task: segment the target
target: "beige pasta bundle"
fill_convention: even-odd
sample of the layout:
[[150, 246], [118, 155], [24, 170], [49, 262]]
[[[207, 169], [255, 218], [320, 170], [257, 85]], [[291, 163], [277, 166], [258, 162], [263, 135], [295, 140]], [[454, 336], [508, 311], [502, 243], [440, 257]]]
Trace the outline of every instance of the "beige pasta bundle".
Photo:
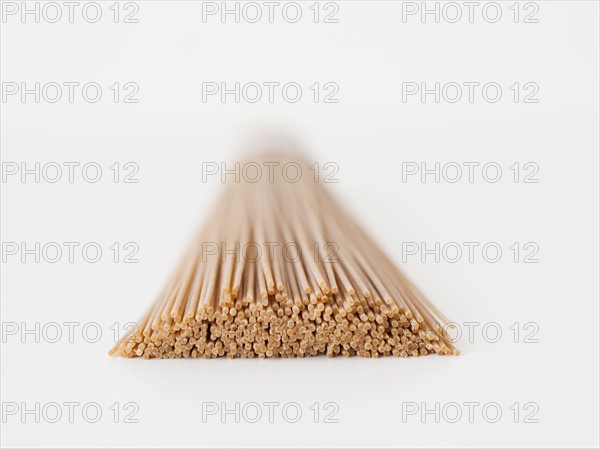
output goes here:
[[407, 278], [347, 213], [311, 175], [307, 162], [285, 154], [265, 154], [251, 159], [253, 164], [269, 164], [292, 165], [305, 174], [291, 181], [268, 176], [226, 183], [225, 191], [201, 232], [164, 290], [136, 328], [114, 346], [110, 355], [147, 358], [216, 357], [304, 357], [318, 354], [368, 357], [391, 356], [407, 357], [431, 354], [458, 354], [445, 330], [451, 323]]

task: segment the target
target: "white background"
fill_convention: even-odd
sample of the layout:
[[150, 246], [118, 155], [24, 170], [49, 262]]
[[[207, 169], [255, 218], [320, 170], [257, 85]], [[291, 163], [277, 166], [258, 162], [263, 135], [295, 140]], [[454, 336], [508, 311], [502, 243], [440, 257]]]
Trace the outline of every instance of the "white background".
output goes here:
[[[17, 95], [2, 102], [1, 141], [3, 162], [98, 162], [105, 169], [101, 182], [22, 182], [14, 176], [2, 184], [2, 242], [99, 242], [106, 251], [99, 263], [60, 261], [54, 264], [11, 256], [2, 266], [2, 323], [98, 322], [104, 331], [99, 343], [87, 343], [78, 331], [72, 344], [64, 337], [55, 344], [2, 334], [2, 403], [99, 402], [104, 412], [101, 422], [90, 424], [76, 414], [74, 423], [22, 422], [20, 416], [3, 416], [1, 443], [6, 447], [331, 447], [399, 447], [598, 446], [598, 54], [598, 2], [537, 2], [539, 23], [514, 23], [510, 3], [502, 3], [503, 18], [493, 25], [476, 13], [474, 23], [421, 22], [417, 15], [402, 23], [402, 2], [339, 2], [338, 24], [314, 23], [306, 2], [300, 22], [290, 25], [277, 14], [275, 23], [222, 23], [214, 16], [203, 24], [201, 2], [139, 2], [138, 24], [113, 23], [109, 3], [103, 3], [103, 19], [92, 25], [76, 14], [74, 23], [37, 23], [10, 15], [1, 26], [1, 76], [3, 82], [99, 82], [105, 90], [100, 102], [21, 102]], [[457, 344], [462, 356], [401, 359], [201, 360], [157, 361], [110, 359], [107, 354], [113, 338], [110, 325], [136, 320], [154, 299], [223, 186], [216, 178], [202, 184], [202, 161], [233, 162], [247, 150], [247, 143], [267, 132], [294, 138], [313, 162], [339, 164], [338, 183], [327, 185], [426, 293], [454, 322], [481, 322], [471, 343], [465, 334]], [[292, 105], [280, 97], [273, 103], [202, 102], [202, 82], [298, 82], [305, 88], [302, 100]], [[402, 162], [497, 162], [504, 170], [500, 182], [486, 183], [478, 172], [475, 182], [401, 182]], [[297, 402], [303, 409], [303, 419], [292, 425], [276, 414], [274, 423], [222, 422], [217, 415], [202, 423], [202, 402]], [[402, 103], [402, 82], [497, 82], [504, 88], [501, 101], [420, 102], [417, 96]], [[402, 265], [402, 242], [470, 242], [498, 242], [505, 251], [499, 263], [461, 259], [457, 264], [412, 256]], [[503, 415], [499, 423], [486, 422], [479, 407], [471, 424], [466, 416], [454, 424], [419, 415], [402, 418], [402, 402], [432, 407], [450, 402], [500, 403]], [[307, 87], [318, 81], [339, 84], [338, 104], [313, 103]], [[112, 263], [108, 245], [132, 241], [139, 245], [138, 264]], [[113, 103], [108, 87], [116, 81], [139, 84], [138, 104]], [[131, 161], [139, 164], [138, 184], [113, 183], [109, 165]], [[514, 263], [509, 248], [514, 242], [539, 244], [538, 264]], [[516, 162], [539, 164], [538, 183], [515, 183], [508, 167]], [[110, 404], [139, 403], [138, 424], [113, 423]], [[536, 104], [514, 103], [509, 85], [534, 81], [539, 87]], [[338, 403], [337, 423], [313, 423], [311, 404]], [[510, 325], [537, 324], [537, 343], [515, 343]], [[513, 403], [537, 403], [536, 423], [514, 422]], [[482, 324], [496, 322], [504, 333], [496, 344], [481, 337]]]

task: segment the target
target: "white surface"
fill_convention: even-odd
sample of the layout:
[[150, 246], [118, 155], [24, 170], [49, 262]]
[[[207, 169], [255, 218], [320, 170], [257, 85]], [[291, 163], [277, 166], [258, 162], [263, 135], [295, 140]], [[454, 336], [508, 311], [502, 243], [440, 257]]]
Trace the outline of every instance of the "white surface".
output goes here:
[[[139, 24], [90, 23], [2, 23], [2, 82], [137, 82], [139, 104], [87, 103], [25, 104], [10, 100], [2, 104], [2, 162], [97, 161], [105, 168], [116, 161], [140, 164], [139, 184], [113, 184], [107, 174], [98, 184], [10, 182], [2, 184], [2, 242], [97, 241], [106, 248], [113, 242], [138, 242], [140, 264], [112, 264], [108, 254], [98, 263], [21, 263], [13, 258], [2, 264], [2, 322], [99, 322], [105, 334], [99, 342], [22, 343], [10, 335], [2, 346], [2, 403], [99, 402], [105, 415], [99, 423], [76, 422], [36, 423], [8, 415], [1, 428], [3, 447], [343, 447], [399, 447], [598, 446], [598, 6], [596, 2], [539, 2], [538, 24], [490, 23], [401, 23], [401, 2], [341, 2], [338, 24], [291, 23], [202, 23], [199, 2], [140, 2]], [[504, 336], [493, 345], [477, 334], [474, 342], [460, 340], [461, 357], [402, 359], [209, 360], [151, 361], [109, 359], [111, 323], [133, 321], [149, 306], [222, 186], [216, 181], [201, 183], [201, 161], [235, 161], [246, 139], [270, 129], [299, 140], [313, 161], [339, 163], [338, 184], [329, 185], [399, 264], [403, 242], [497, 241], [506, 249], [514, 242], [536, 242], [540, 248], [538, 264], [512, 263], [508, 251], [500, 262], [421, 263], [415, 256], [402, 266], [440, 309], [457, 322], [499, 322]], [[339, 104], [288, 103], [226, 104], [200, 101], [202, 81], [337, 82]], [[495, 81], [504, 86], [532, 81], [540, 85], [537, 104], [494, 103], [401, 103], [402, 82]], [[514, 184], [507, 169], [500, 183], [401, 183], [400, 170], [403, 161], [500, 163], [502, 167], [532, 161], [540, 165], [537, 184]], [[288, 424], [279, 416], [274, 423], [202, 422], [201, 402], [299, 402], [305, 414], [300, 423]], [[422, 422], [414, 416], [402, 423], [401, 402], [454, 402], [499, 402], [504, 413], [500, 423], [489, 424], [478, 413], [474, 423]], [[137, 424], [111, 423], [110, 403], [138, 402]], [[537, 402], [539, 423], [512, 423], [511, 403]], [[337, 424], [311, 423], [310, 404], [338, 403]], [[539, 344], [513, 343], [509, 325], [536, 322]]]

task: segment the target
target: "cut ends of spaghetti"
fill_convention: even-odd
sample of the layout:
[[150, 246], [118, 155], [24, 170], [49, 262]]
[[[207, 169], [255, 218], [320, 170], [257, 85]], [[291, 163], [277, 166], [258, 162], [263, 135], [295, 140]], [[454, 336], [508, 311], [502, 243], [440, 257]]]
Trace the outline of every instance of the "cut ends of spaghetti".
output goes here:
[[223, 195], [166, 287], [135, 329], [121, 339], [110, 351], [111, 355], [151, 358], [217, 357], [244, 358], [327, 356], [396, 357], [420, 356], [435, 353], [442, 355], [459, 354], [445, 330], [450, 322], [414, 285], [313, 176], [308, 163], [286, 154], [265, 154], [251, 159], [244, 167], [291, 167], [301, 175], [293, 178], [266, 176], [240, 177], [227, 183]]

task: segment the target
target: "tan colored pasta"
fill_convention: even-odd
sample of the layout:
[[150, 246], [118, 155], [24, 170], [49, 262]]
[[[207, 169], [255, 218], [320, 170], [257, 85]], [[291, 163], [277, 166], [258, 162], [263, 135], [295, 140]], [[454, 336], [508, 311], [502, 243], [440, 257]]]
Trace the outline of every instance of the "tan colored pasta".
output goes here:
[[297, 183], [263, 176], [256, 182], [244, 181], [227, 183], [225, 192], [194, 244], [157, 300], [140, 322], [138, 328], [121, 339], [109, 353], [129, 357], [162, 358], [198, 357], [302, 357], [322, 354], [365, 357], [394, 356], [404, 357], [431, 354], [458, 354], [443, 328], [451, 324], [402, 273], [375, 243], [312, 177], [305, 161], [283, 155], [264, 155], [251, 160], [256, 163], [277, 162], [282, 166], [291, 161], [300, 166], [304, 174]]

